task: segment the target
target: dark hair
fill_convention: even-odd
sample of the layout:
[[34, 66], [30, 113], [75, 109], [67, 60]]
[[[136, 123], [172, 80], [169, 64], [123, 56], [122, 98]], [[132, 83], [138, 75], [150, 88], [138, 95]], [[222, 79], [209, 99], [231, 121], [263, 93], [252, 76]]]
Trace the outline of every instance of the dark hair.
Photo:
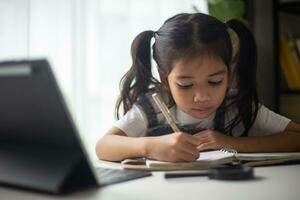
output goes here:
[[[187, 59], [196, 56], [201, 56], [206, 55], [221, 58], [230, 73], [230, 69], [232, 58], [232, 45], [230, 36], [227, 28], [231, 28], [237, 35], [239, 39], [239, 45], [238, 58], [236, 68], [237, 94], [228, 101], [229, 97], [225, 99], [221, 106], [217, 109], [214, 121], [215, 129], [223, 133], [232, 134], [232, 130], [238, 123], [242, 122], [244, 126], [244, 131], [242, 135], [246, 135], [253, 124], [257, 114], [258, 108], [258, 100], [256, 88], [256, 48], [254, 39], [250, 31], [239, 21], [233, 19], [224, 23], [211, 16], [202, 13], [190, 14], [183, 13], [174, 16], [165, 21], [158, 31], [145, 31], [139, 34], [134, 40], [131, 47], [132, 65], [128, 72], [122, 78], [120, 82], [121, 93], [116, 106], [116, 115], [119, 119], [119, 110], [122, 103], [124, 114], [128, 111], [137, 100], [139, 96], [149, 92], [152, 88], [162, 90], [167, 82], [167, 76], [171, 72], [174, 61], [181, 59]], [[150, 46], [152, 36], [156, 39], [152, 46], [153, 52], [153, 57], [157, 64], [158, 70], [161, 79], [161, 83], [153, 77], [151, 65], [151, 55]], [[238, 109], [238, 112], [230, 122], [226, 124], [224, 123], [226, 109], [234, 104]]]

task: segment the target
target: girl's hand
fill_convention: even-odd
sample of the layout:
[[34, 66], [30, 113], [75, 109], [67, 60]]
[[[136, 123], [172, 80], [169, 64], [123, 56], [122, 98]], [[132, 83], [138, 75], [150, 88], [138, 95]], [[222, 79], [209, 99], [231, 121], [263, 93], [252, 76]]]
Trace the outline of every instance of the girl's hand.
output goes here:
[[197, 145], [197, 149], [200, 151], [206, 150], [223, 149], [221, 148], [228, 149], [234, 149], [233, 145], [234, 139], [234, 137], [219, 133], [219, 132], [213, 130], [207, 129], [209, 130], [202, 131], [194, 135], [195, 136], [198, 143]]
[[177, 133], [169, 134], [164, 136], [152, 137], [148, 146], [148, 157], [159, 160], [173, 162], [183, 162], [192, 161], [196, 160], [199, 156], [199, 151], [197, 150], [197, 146], [198, 144], [194, 136], [181, 132], [175, 132]]

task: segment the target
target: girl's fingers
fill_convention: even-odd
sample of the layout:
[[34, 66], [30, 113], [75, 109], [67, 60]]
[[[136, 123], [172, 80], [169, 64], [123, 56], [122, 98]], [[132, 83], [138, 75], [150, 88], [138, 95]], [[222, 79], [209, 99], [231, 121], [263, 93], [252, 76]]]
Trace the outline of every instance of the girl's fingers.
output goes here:
[[203, 143], [198, 146], [197, 147], [198, 150], [200, 151], [212, 149], [216, 149], [216, 148], [213, 144], [215, 143], [209, 142], [205, 142], [207, 143]]
[[198, 146], [204, 143], [208, 143], [211, 142], [210, 138], [208, 137], [204, 137], [206, 138], [199, 138], [201, 139], [197, 138], [197, 146]]
[[193, 135], [196, 136], [202, 136], [206, 135], [210, 132], [212, 131], [209, 129], [206, 130], [202, 131], [195, 134]]
[[183, 151], [179, 151], [178, 153], [177, 151], [176, 160], [175, 162], [186, 162], [187, 160], [190, 156], [190, 154], [188, 154]]
[[196, 135], [198, 136], [186, 134], [184, 139], [189, 143], [194, 146], [197, 146], [202, 143], [209, 142], [210, 140], [208, 136], [206, 135], [208, 134], [202, 134]]
[[208, 137], [208, 134], [204, 133], [200, 132], [202, 133], [198, 133], [194, 135], [192, 135], [198, 139], [204, 138]]
[[189, 143], [194, 146], [197, 146], [198, 144], [198, 143], [194, 136], [192, 135], [186, 134], [185, 136], [185, 140]]
[[197, 158], [193, 155], [189, 153], [182, 151], [179, 156], [179, 160], [184, 162], [188, 162], [195, 161]]
[[199, 152], [196, 147], [197, 146], [194, 146], [188, 143], [184, 143], [186, 144], [182, 144], [180, 148], [181, 150], [185, 152], [194, 156], [195, 158], [195, 159], [199, 157]]

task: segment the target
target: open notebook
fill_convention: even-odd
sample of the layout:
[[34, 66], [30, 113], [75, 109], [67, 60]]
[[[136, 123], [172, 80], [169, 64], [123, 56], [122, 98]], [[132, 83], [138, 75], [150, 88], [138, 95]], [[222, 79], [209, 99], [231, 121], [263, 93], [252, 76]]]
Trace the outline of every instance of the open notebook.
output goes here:
[[138, 169], [143, 170], [204, 170], [212, 168], [218, 166], [226, 164], [235, 164], [242, 163], [247, 166], [257, 166], [275, 164], [283, 163], [289, 161], [293, 161], [300, 160], [300, 152], [282, 153], [238, 153], [230, 151], [218, 150], [214, 150], [216, 151], [201, 152], [199, 157], [196, 161], [192, 162], [168, 162], [146, 159], [127, 159], [122, 162], [124, 168]]

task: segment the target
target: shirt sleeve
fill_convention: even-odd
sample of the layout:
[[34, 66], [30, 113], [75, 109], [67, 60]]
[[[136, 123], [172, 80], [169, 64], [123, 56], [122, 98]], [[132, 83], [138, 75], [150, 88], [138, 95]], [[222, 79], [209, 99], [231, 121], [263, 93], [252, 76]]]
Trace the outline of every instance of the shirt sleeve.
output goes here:
[[147, 125], [148, 127], [148, 122], [145, 114], [143, 110], [136, 105], [134, 104], [133, 106], [124, 116], [114, 123], [114, 126], [120, 129], [125, 132], [127, 136], [134, 137], [142, 137], [146, 135]]
[[288, 124], [291, 120], [272, 111], [262, 105], [260, 105], [258, 112], [257, 117], [252, 127], [249, 131], [249, 136], [261, 136], [270, 135], [284, 131]]

